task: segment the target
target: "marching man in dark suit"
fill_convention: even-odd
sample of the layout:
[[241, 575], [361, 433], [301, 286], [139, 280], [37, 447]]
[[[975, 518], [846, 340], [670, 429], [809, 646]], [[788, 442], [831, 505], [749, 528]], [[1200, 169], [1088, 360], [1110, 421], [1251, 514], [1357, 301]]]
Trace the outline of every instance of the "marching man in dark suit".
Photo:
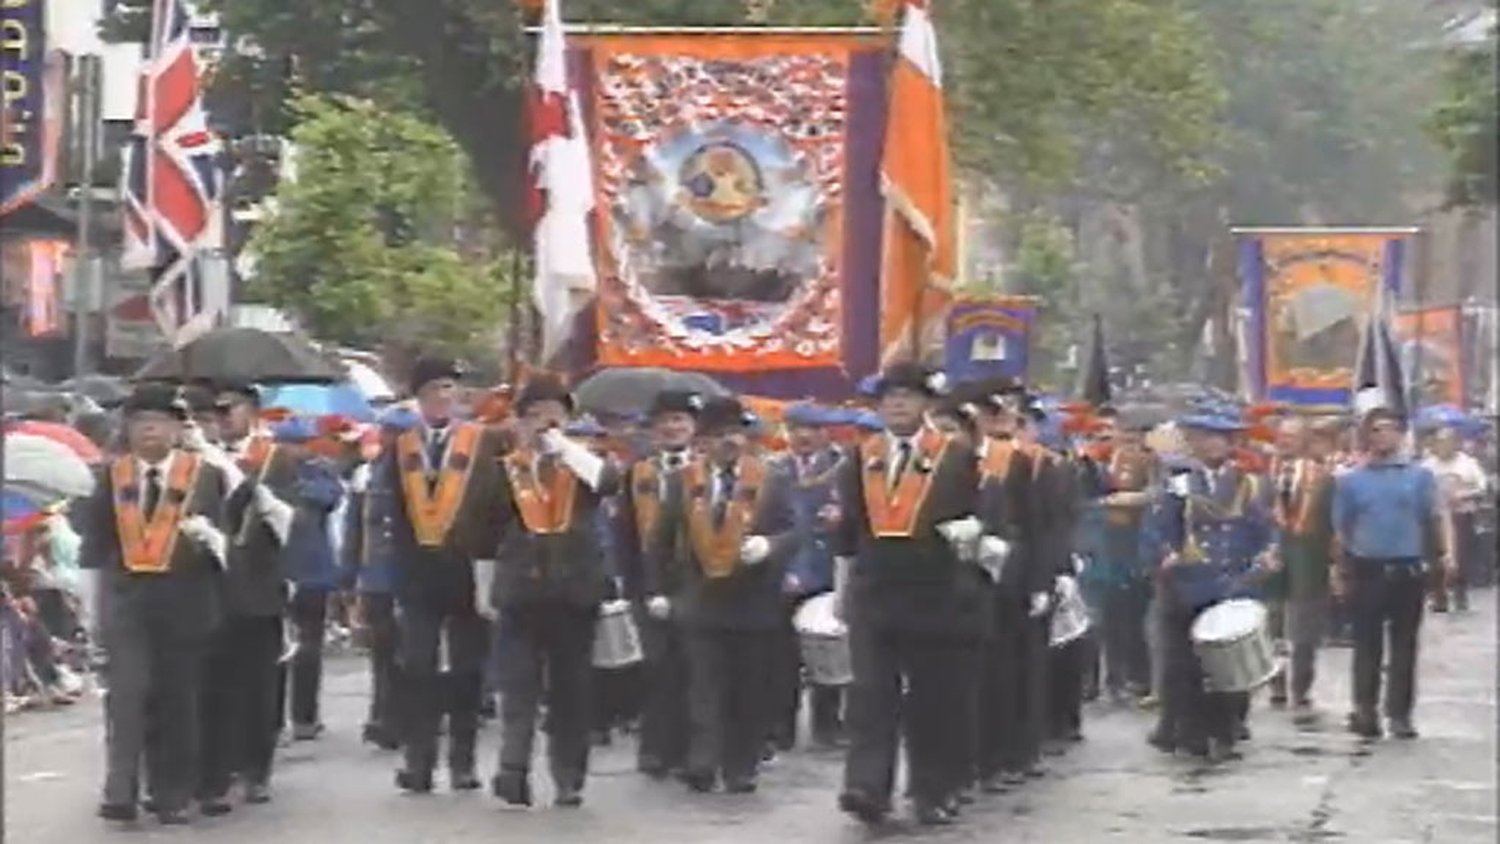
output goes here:
[[124, 404], [128, 453], [108, 463], [101, 471], [96, 490], [83, 509], [81, 564], [100, 580], [97, 590], [102, 642], [108, 654], [107, 765], [100, 817], [124, 822], [136, 818], [140, 771], [146, 755], [152, 757], [153, 808], [163, 824], [181, 824], [197, 783], [199, 724], [197, 703], [205, 652], [222, 618], [222, 572], [226, 554], [223, 513], [229, 489], [224, 474], [201, 455], [178, 449], [187, 410], [175, 388], [155, 384], [139, 386]]
[[666, 598], [646, 606], [645, 569], [650, 565], [659, 597], [674, 593], [683, 579], [686, 564], [677, 536], [664, 532], [663, 502], [680, 494], [681, 473], [694, 458], [691, 448], [704, 402], [701, 396], [689, 391], [664, 391], [654, 398], [649, 414], [651, 434], [656, 454], [634, 462], [620, 500], [617, 551], [627, 598], [640, 604], [640, 632], [645, 659], [645, 678], [637, 766], [641, 772], [659, 779], [681, 770], [686, 761], [688, 741], [687, 688], [687, 661], [679, 630], [669, 619], [670, 607]]
[[619, 482], [618, 471], [581, 443], [567, 438], [562, 431], [573, 408], [572, 396], [561, 382], [546, 375], [527, 382], [516, 399], [520, 444], [502, 458], [504, 477], [493, 518], [498, 524], [500, 538], [492, 597], [481, 610], [487, 617], [499, 612], [499, 653], [502, 730], [499, 770], [492, 784], [494, 794], [510, 805], [529, 806], [532, 802], [529, 774], [540, 706], [545, 702], [550, 770], [557, 807], [580, 806], [589, 754], [591, 656], [599, 607], [609, 589], [595, 521], [602, 497], [613, 494]]
[[684, 469], [680, 481], [662, 507], [662, 525], [655, 535], [684, 548], [686, 563], [673, 585], [656, 568], [666, 555], [648, 552], [645, 559], [644, 584], [647, 605], [657, 617], [665, 613], [681, 630], [689, 665], [689, 753], [683, 779], [694, 791], [709, 792], [721, 778], [729, 793], [754, 792], [770, 711], [768, 689], [774, 636], [783, 618], [781, 595], [784, 557], [794, 539], [788, 475], [774, 471], [748, 450], [747, 430], [755, 420], [735, 398], [709, 399], [700, 422], [705, 451]]
[[401, 497], [390, 528], [397, 564], [397, 589], [405, 761], [396, 778], [397, 787], [412, 794], [432, 791], [440, 721], [448, 715], [450, 788], [469, 791], [481, 785], [475, 773], [474, 747], [477, 734], [482, 662], [486, 651], [488, 624], [475, 607], [488, 607], [495, 566], [501, 473], [499, 433], [456, 418], [459, 369], [452, 361], [428, 358], [417, 361], [410, 381], [421, 422], [401, 433], [376, 469]]
[[974, 513], [978, 476], [974, 452], [924, 422], [929, 403], [943, 391], [942, 378], [911, 362], [891, 366], [880, 379], [878, 405], [887, 433], [867, 438], [844, 470], [840, 496], [845, 514], [837, 539], [836, 590], [849, 631], [854, 681], [848, 692], [848, 726], [851, 741], [839, 807], [867, 823], [878, 823], [890, 812], [899, 738], [905, 730], [911, 789], [919, 822], [926, 824], [951, 824], [952, 760], [964, 755], [954, 744], [966, 734], [952, 725], [962, 724], [967, 707], [954, 676], [964, 669], [982, 599], [960, 567], [974, 565], [983, 528]]

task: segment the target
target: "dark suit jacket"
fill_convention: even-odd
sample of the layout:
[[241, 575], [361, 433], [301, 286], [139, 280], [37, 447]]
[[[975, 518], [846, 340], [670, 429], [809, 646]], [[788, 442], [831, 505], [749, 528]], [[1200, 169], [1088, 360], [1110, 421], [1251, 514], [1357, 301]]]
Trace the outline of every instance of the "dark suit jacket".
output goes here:
[[[638, 487], [656, 485], [650, 493], [659, 507], [670, 498], [681, 493], [675, 486], [679, 484], [680, 470], [666, 470], [661, 453], [637, 461], [622, 473], [617, 510], [613, 524], [616, 534], [615, 551], [619, 573], [624, 582], [625, 598], [639, 600], [651, 594], [670, 594], [676, 590], [681, 579], [680, 559], [671, 536], [661, 532], [662, 520], [658, 517], [650, 535], [642, 535], [639, 525], [640, 500], [647, 492]], [[660, 592], [648, 592], [646, 580], [646, 562], [648, 551], [666, 556], [653, 562], [652, 575], [655, 580], [649, 587]]]
[[1004, 477], [984, 475], [981, 482], [976, 515], [982, 520], [986, 533], [997, 536], [1012, 544], [1011, 556], [1003, 570], [1000, 587], [1011, 594], [1026, 594], [1033, 590], [1036, 579], [1030, 553], [1039, 537], [1039, 511], [1044, 508], [1045, 502], [1037, 499], [1038, 489], [1032, 456], [1016, 447]]
[[[666, 595], [672, 602], [673, 619], [688, 629], [771, 630], [785, 623], [781, 587], [787, 561], [795, 546], [795, 519], [792, 507], [792, 477], [786, 472], [766, 463], [755, 511], [750, 516], [745, 536], [764, 536], [770, 541], [769, 557], [754, 566], [739, 563], [730, 575], [717, 578], [707, 577], [689, 539], [687, 474], [679, 473], [669, 487], [657, 528], [647, 545], [644, 560], [645, 595]], [[664, 567], [670, 567], [671, 577], [664, 573]]]
[[[100, 571], [100, 628], [106, 640], [123, 630], [147, 628], [168, 639], [191, 641], [209, 636], [223, 620], [223, 580], [220, 566], [210, 553], [189, 538], [178, 536], [169, 569], [162, 573], [134, 573], [125, 569], [115, 517], [115, 493], [108, 463], [98, 470], [96, 490], [83, 504], [78, 526], [82, 534], [80, 566]], [[227, 481], [221, 471], [205, 462], [201, 467], [183, 518], [200, 515], [222, 530], [227, 527], [224, 516]], [[174, 459], [185, 459], [180, 451]]]
[[[287, 572], [284, 567], [281, 545], [262, 517], [254, 511], [252, 503], [256, 477], [251, 476], [231, 495], [226, 508], [229, 557], [225, 580], [228, 612], [236, 616], [259, 617], [279, 615], [285, 606]], [[294, 493], [298, 470], [297, 461], [287, 450], [276, 448], [260, 479], [277, 497], [291, 505], [296, 501]]]
[[559, 534], [537, 535], [527, 529], [519, 514], [509, 478], [502, 474], [493, 516], [498, 534], [497, 569], [492, 593], [495, 606], [502, 610], [533, 603], [558, 602], [585, 609], [597, 606], [606, 596], [609, 586], [598, 528], [598, 513], [605, 498], [615, 493], [619, 485], [619, 470], [607, 463], [597, 492], [575, 478], [576, 485], [572, 517], [569, 529]]
[[388, 449], [372, 469], [382, 475], [381, 482], [394, 492], [395, 502], [390, 518], [391, 546], [396, 562], [396, 592], [402, 600], [427, 602], [442, 606], [472, 604], [474, 587], [472, 560], [492, 558], [498, 546], [500, 521], [497, 515], [504, 475], [500, 460], [503, 450], [503, 436], [491, 428], [481, 434], [474, 451], [472, 465], [457, 516], [444, 544], [437, 548], [424, 547], [417, 542], [411, 522], [399, 464], [399, 451], [394, 447]]
[[836, 544], [837, 554], [855, 556], [849, 587], [849, 622], [909, 633], [971, 637], [979, 634], [982, 622], [980, 609], [985, 597], [972, 573], [973, 564], [959, 560], [949, 543], [936, 530], [936, 524], [975, 515], [979, 477], [974, 450], [952, 441], [935, 467], [930, 493], [918, 515], [912, 538], [877, 538], [871, 530], [864, 495], [864, 457], [855, 449], [843, 467], [840, 498], [843, 505], [843, 519]]

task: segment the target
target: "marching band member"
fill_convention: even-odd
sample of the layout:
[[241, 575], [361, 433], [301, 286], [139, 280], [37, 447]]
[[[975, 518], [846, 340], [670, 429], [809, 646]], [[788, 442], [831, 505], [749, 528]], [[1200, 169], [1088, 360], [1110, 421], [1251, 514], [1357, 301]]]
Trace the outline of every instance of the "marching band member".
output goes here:
[[[694, 458], [691, 447], [697, 432], [697, 421], [704, 404], [702, 397], [690, 391], [663, 391], [654, 398], [648, 416], [655, 454], [632, 465], [621, 499], [618, 526], [621, 538], [616, 549], [621, 559], [627, 597], [641, 605], [640, 630], [646, 665], [637, 765], [640, 772], [659, 779], [681, 770], [687, 758], [688, 730], [687, 661], [680, 633], [670, 619], [670, 601], [664, 596], [676, 592], [685, 574], [682, 547], [675, 536], [663, 533], [662, 504], [670, 497], [680, 495], [681, 473]], [[644, 573], [648, 564], [657, 578], [658, 600], [648, 604]]]
[[432, 791], [440, 722], [446, 711], [451, 789], [472, 790], [481, 786], [474, 769], [474, 745], [477, 733], [481, 667], [486, 649], [488, 624], [476, 607], [487, 606], [494, 575], [498, 503], [502, 484], [499, 435], [478, 424], [457, 419], [456, 385], [462, 372], [453, 361], [425, 357], [415, 363], [410, 384], [420, 418], [417, 425], [401, 433], [375, 469], [400, 496], [392, 521], [392, 538], [397, 560], [396, 588], [405, 738], [403, 768], [396, 773], [396, 785], [405, 792], [422, 794]]
[[[801, 702], [801, 657], [797, 633], [790, 624], [797, 609], [808, 599], [833, 588], [833, 561], [830, 543], [840, 515], [836, 485], [843, 456], [829, 441], [827, 428], [837, 420], [825, 410], [809, 403], [790, 406], [785, 416], [789, 449], [784, 461], [792, 480], [793, 511], [800, 539], [787, 566], [782, 588], [787, 601], [787, 623], [781, 648], [782, 660], [776, 670], [777, 691], [773, 699], [782, 705], [773, 715], [773, 732], [785, 749], [795, 744], [796, 724]], [[813, 744], [827, 749], [843, 742], [843, 688], [810, 684], [807, 693]]]
[[222, 619], [222, 574], [226, 553], [224, 508], [230, 487], [223, 473], [199, 454], [177, 448], [188, 412], [176, 388], [155, 384], [139, 385], [123, 405], [128, 453], [110, 462], [101, 470], [96, 488], [82, 511], [82, 566], [102, 581], [97, 591], [102, 641], [108, 653], [106, 712], [106, 775], [99, 815], [106, 820], [131, 821], [137, 816], [138, 778], [144, 755], [152, 758], [153, 810], [164, 825], [186, 823], [185, 809], [196, 787], [199, 733], [198, 697], [205, 652]]
[[728, 793], [754, 792], [770, 711], [769, 691], [773, 636], [782, 621], [781, 592], [784, 553], [793, 541], [789, 475], [777, 472], [748, 451], [747, 432], [755, 420], [735, 398], [714, 398], [705, 403], [700, 423], [703, 452], [683, 470], [680, 484], [663, 504], [657, 538], [668, 538], [681, 546], [686, 563], [673, 589], [657, 567], [668, 555], [647, 553], [643, 582], [648, 607], [665, 605], [671, 619], [681, 631], [688, 661], [690, 739], [684, 782], [696, 792], [711, 791], [720, 779]]
[[941, 379], [914, 362], [892, 365], [880, 378], [878, 405], [887, 433], [866, 439], [845, 467], [839, 495], [845, 509], [836, 544], [836, 590], [849, 630], [854, 682], [848, 691], [848, 726], [851, 742], [839, 808], [867, 823], [879, 823], [890, 811], [898, 741], [905, 726], [911, 785], [918, 821], [928, 825], [950, 824], [951, 760], [963, 754], [954, 746], [966, 709], [954, 679], [965, 667], [965, 645], [975, 634], [983, 595], [973, 592], [959, 567], [972, 565], [982, 527], [974, 515], [978, 477], [973, 451], [923, 423], [930, 402], [943, 391]]
[[1230, 598], [1254, 594], [1254, 578], [1270, 572], [1276, 565], [1271, 549], [1272, 523], [1258, 480], [1232, 463], [1232, 436], [1243, 428], [1237, 420], [1215, 415], [1193, 415], [1178, 421], [1191, 434], [1198, 466], [1172, 479], [1159, 527], [1165, 551], [1160, 575], [1168, 587], [1168, 606], [1163, 608], [1163, 655], [1168, 664], [1161, 720], [1150, 741], [1163, 750], [1181, 749], [1193, 755], [1221, 761], [1239, 757], [1234, 745], [1243, 735], [1243, 718], [1248, 705], [1247, 692], [1205, 692], [1202, 669], [1192, 647], [1191, 628], [1196, 617], [1211, 605]]
[[499, 769], [491, 785], [494, 795], [512, 806], [532, 805], [529, 774], [540, 707], [546, 704], [549, 766], [556, 807], [579, 807], [588, 766], [591, 700], [589, 691], [595, 623], [608, 586], [595, 520], [602, 497], [613, 494], [619, 479], [616, 468], [561, 432], [573, 410], [573, 400], [563, 382], [551, 376], [533, 376], [515, 399], [518, 445], [502, 458], [503, 481], [493, 517], [498, 523], [500, 540], [491, 596], [484, 596], [483, 615], [499, 614], [498, 631], [502, 730]]

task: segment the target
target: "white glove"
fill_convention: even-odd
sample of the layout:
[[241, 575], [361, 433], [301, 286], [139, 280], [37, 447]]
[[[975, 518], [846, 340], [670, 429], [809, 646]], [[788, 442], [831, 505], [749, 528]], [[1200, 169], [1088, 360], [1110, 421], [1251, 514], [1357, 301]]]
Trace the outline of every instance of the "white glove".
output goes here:
[[985, 535], [978, 540], [977, 563], [985, 570], [994, 582], [999, 582], [1002, 576], [1005, 565], [1011, 553], [1011, 544], [999, 537], [991, 535]]
[[1051, 596], [1045, 592], [1036, 592], [1031, 595], [1029, 614], [1030, 618], [1039, 618], [1047, 612], [1051, 605]]
[[556, 429], [549, 429], [541, 437], [543, 452], [550, 454], [554, 454], [584, 483], [592, 490], [597, 491], [602, 477], [605, 464], [604, 460], [581, 444], [569, 439]]
[[646, 602], [646, 609], [651, 618], [658, 620], [664, 620], [669, 617], [671, 610], [670, 600], [663, 596], [651, 596]]
[[275, 535], [279, 543], [284, 545], [288, 539], [295, 515], [295, 509], [281, 499], [265, 485], [258, 484], [254, 487], [253, 502], [256, 511]]
[[762, 562], [770, 555], [770, 541], [764, 536], [754, 535], [748, 537], [743, 541], [740, 551], [741, 561], [748, 565], [753, 566]]
[[1184, 498], [1188, 497], [1190, 493], [1190, 476], [1186, 473], [1171, 476], [1168, 485], [1168, 489], [1171, 494], [1177, 497]]
[[976, 542], [982, 534], [982, 525], [977, 518], [971, 516], [960, 519], [950, 520], [936, 525], [936, 529], [950, 544], [957, 545]]
[[1073, 554], [1071, 558], [1074, 575], [1081, 575], [1087, 566], [1086, 559], [1081, 555], [1077, 554]]
[[474, 562], [474, 596], [476, 612], [482, 617], [490, 621], [494, 621], [498, 614], [492, 600], [492, 589], [495, 577], [497, 562], [492, 559], [481, 559]]
[[179, 527], [179, 533], [197, 543], [210, 553], [221, 568], [225, 565], [226, 553], [226, 542], [223, 533], [202, 515], [194, 515], [183, 520]]

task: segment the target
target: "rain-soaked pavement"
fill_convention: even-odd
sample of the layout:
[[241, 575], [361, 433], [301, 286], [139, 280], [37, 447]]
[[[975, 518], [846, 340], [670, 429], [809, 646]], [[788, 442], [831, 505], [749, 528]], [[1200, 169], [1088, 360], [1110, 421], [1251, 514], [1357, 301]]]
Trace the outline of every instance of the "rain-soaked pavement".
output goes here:
[[[336, 666], [324, 697], [330, 732], [318, 742], [299, 744], [283, 752], [272, 805], [238, 808], [226, 819], [196, 819], [191, 830], [163, 829], [145, 821], [133, 833], [108, 829], [94, 817], [102, 742], [97, 704], [66, 711], [25, 713], [8, 721], [5, 754], [8, 841], [18, 844], [88, 844], [105, 841], [189, 840], [221, 844], [316, 842], [320, 844], [444, 844], [448, 842], [572, 842], [604, 844], [815, 842], [833, 844], [910, 836], [933, 842], [1310, 842], [1463, 844], [1496, 841], [1496, 615], [1493, 592], [1485, 592], [1479, 608], [1465, 616], [1429, 616], [1425, 622], [1417, 741], [1362, 744], [1341, 730], [1347, 698], [1349, 650], [1325, 651], [1318, 690], [1325, 715], [1314, 728], [1300, 728], [1259, 701], [1252, 722], [1255, 733], [1244, 760], [1211, 770], [1161, 756], [1143, 743], [1149, 719], [1144, 713], [1101, 707], [1090, 709], [1086, 743], [1051, 763], [1046, 778], [969, 810], [958, 827], [930, 833], [902, 824], [869, 833], [833, 809], [840, 769], [838, 756], [797, 750], [775, 762], [752, 797], [690, 796], [676, 784], [648, 782], [633, 772], [628, 740], [598, 753], [583, 810], [506, 811], [484, 792], [416, 798], [397, 795], [392, 785], [393, 758], [358, 744], [365, 681], [353, 663]], [[494, 728], [488, 729], [483, 759], [493, 765]]]

